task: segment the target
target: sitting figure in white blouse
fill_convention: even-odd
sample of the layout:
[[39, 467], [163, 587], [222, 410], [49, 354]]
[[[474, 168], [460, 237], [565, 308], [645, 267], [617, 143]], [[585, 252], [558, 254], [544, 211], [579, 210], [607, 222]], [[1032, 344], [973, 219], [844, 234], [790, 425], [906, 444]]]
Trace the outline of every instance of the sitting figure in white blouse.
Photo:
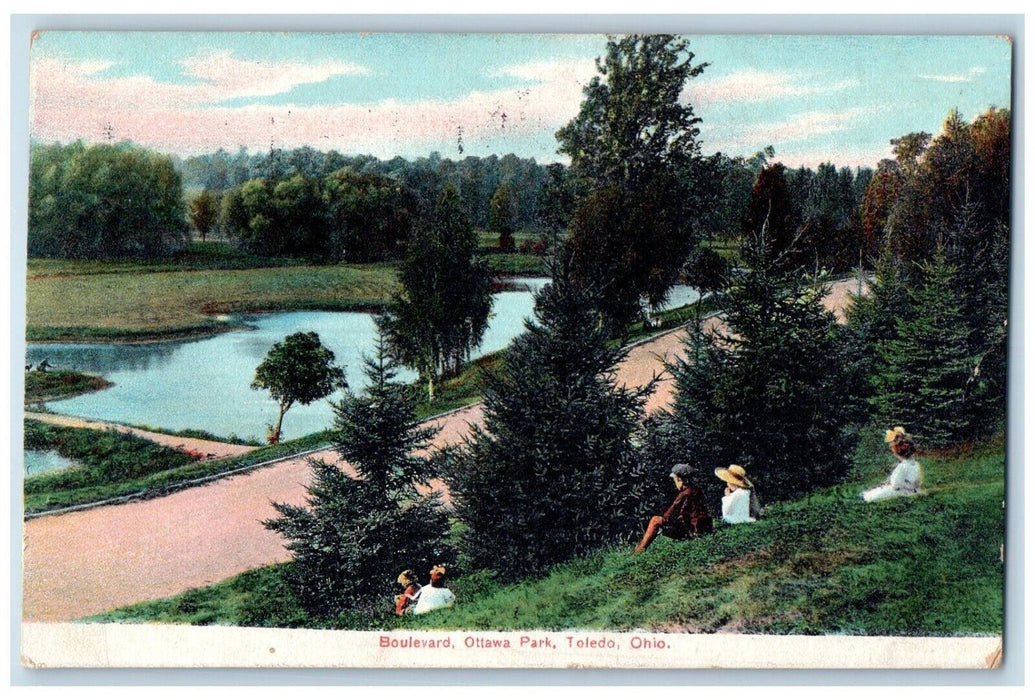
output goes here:
[[442, 608], [453, 607], [457, 598], [452, 591], [446, 587], [446, 567], [442, 565], [437, 565], [430, 570], [430, 581], [428, 585], [422, 587], [418, 593], [412, 614], [421, 615]]
[[718, 469], [714, 472], [718, 478], [726, 482], [727, 486], [722, 501], [722, 517], [724, 522], [731, 524], [747, 523], [754, 522], [761, 514], [761, 508], [754, 491], [754, 486], [748, 478], [745, 470], [741, 465], [731, 464], [728, 469]]
[[911, 496], [920, 492], [922, 476], [920, 466], [913, 457], [915, 453], [915, 446], [913, 437], [905, 432], [902, 427], [896, 427], [886, 432], [885, 438], [898, 462], [888, 479], [883, 483], [862, 493], [861, 496], [864, 501], [869, 502], [904, 496]]

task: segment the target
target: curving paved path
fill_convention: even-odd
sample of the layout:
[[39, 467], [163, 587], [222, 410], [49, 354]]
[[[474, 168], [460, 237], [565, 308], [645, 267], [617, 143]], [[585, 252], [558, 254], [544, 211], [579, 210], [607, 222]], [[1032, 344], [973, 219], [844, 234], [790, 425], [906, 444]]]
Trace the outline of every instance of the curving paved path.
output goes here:
[[[247, 570], [289, 559], [279, 536], [263, 528], [262, 521], [275, 515], [270, 501], [303, 503], [309, 471], [305, 459], [299, 458], [155, 499], [33, 519], [24, 523], [23, 574], [23, 620], [56, 623], [96, 614], [140, 601], [170, 596], [191, 588], [214, 583]], [[678, 329], [634, 347], [617, 371], [617, 381], [627, 386], [641, 386], [663, 368], [663, 362], [680, 355], [683, 332]], [[456, 444], [481, 417], [481, 407], [476, 405], [450, 414], [434, 421], [441, 429], [435, 440], [436, 445]], [[856, 283], [838, 283], [827, 300], [829, 307], [840, 311]], [[672, 391], [671, 381], [662, 381], [648, 403], [648, 411], [668, 405]], [[337, 455], [330, 451], [312, 456], [336, 462]]]

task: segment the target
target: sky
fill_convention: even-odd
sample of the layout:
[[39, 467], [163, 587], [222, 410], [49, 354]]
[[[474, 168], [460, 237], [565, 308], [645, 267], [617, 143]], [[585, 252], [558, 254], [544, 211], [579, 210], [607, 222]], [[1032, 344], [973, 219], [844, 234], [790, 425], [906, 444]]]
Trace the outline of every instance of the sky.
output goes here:
[[[513, 153], [542, 163], [566, 161], [557, 152], [556, 131], [578, 113], [583, 87], [596, 73], [595, 58], [604, 53], [607, 37], [593, 34], [428, 34], [145, 32], [47, 32], [34, 38], [30, 56], [30, 130], [36, 141], [131, 142], [184, 157], [222, 149], [258, 151], [303, 146], [382, 158], [426, 156], [435, 150], [447, 158]], [[778, 160], [791, 167], [831, 162], [839, 166], [873, 166], [890, 154], [889, 140], [917, 130], [936, 134], [953, 107], [968, 121], [991, 106], [1010, 107], [1011, 45], [1007, 38], [987, 36], [842, 36], [688, 35], [695, 63], [708, 63], [702, 74], [689, 82], [682, 95], [700, 118], [702, 152], [749, 156], [771, 144]]]

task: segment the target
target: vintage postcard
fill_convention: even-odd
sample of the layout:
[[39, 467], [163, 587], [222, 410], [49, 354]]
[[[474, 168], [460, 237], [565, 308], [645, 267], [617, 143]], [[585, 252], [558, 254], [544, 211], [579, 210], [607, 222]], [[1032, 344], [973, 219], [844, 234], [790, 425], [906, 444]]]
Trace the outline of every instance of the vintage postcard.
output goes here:
[[21, 658], [27, 668], [234, 667], [351, 668], [844, 669], [998, 668], [1004, 654], [1008, 294], [1011, 230], [1012, 38], [999, 35], [592, 34], [38, 31], [30, 47], [23, 507]]

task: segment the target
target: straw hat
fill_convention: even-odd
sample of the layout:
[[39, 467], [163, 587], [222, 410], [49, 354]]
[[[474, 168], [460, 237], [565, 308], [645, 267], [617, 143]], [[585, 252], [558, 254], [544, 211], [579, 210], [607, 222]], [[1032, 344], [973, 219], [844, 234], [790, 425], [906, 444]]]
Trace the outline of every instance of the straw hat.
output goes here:
[[897, 426], [892, 429], [886, 430], [885, 435], [885, 442], [892, 443], [899, 439], [911, 439], [912, 436], [908, 435], [902, 426]]
[[741, 465], [731, 464], [728, 469], [724, 469], [720, 468], [715, 470], [715, 475], [720, 479], [730, 484], [743, 488], [752, 488], [751, 482], [747, 477], [745, 469]]

